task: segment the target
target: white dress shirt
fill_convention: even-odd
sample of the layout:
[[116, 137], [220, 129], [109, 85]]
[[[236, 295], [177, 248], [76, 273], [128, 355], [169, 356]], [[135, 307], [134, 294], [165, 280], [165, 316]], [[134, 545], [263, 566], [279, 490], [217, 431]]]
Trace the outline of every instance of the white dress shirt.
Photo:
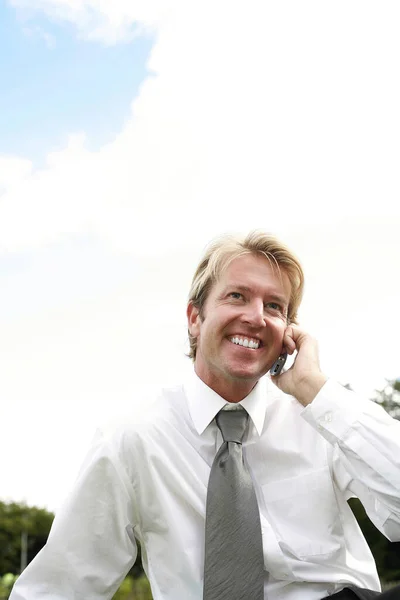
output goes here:
[[[137, 557], [136, 538], [141, 542], [144, 569], [150, 581], [154, 600], [201, 600], [203, 590], [204, 540], [206, 494], [211, 465], [222, 439], [213, 417], [227, 403], [193, 373], [184, 385], [161, 390], [145, 414], [138, 418], [133, 415], [119, 423], [99, 429], [72, 491], [56, 517], [46, 545], [19, 578], [9, 600], [110, 600]], [[294, 398], [281, 392], [266, 376], [241, 403], [250, 415], [249, 426], [243, 441], [244, 456], [254, 481], [261, 517], [265, 570], [265, 595], [268, 600], [318, 600], [351, 584], [380, 591], [374, 559], [346, 500], [358, 495], [375, 526], [392, 541], [400, 540], [400, 422], [393, 419], [377, 404], [361, 398], [329, 379], [312, 403], [305, 408]]]

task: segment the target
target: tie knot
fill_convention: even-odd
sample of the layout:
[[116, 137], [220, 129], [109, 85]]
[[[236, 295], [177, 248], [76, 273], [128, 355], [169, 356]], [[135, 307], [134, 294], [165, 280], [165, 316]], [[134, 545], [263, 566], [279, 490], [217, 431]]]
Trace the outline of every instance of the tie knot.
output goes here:
[[221, 432], [224, 442], [235, 442], [241, 444], [248, 421], [248, 413], [243, 409], [239, 410], [221, 410], [216, 416], [216, 423]]

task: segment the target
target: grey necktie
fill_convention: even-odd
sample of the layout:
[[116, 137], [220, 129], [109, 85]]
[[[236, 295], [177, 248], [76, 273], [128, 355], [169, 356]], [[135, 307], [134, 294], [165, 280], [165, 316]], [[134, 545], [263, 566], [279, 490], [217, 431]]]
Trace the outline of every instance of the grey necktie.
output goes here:
[[243, 408], [239, 410], [221, 410], [215, 418], [224, 440], [213, 462], [208, 485], [206, 512], [205, 543], [204, 586], [203, 600], [264, 600], [263, 586], [264, 582], [264, 566], [260, 518], [256, 496], [250, 475], [243, 462], [242, 441], [249, 415]]

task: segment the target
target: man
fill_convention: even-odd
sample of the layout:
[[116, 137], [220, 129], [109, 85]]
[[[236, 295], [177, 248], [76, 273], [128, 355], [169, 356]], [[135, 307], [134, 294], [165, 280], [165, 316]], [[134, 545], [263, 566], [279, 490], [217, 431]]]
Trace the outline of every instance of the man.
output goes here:
[[[136, 539], [141, 541], [143, 564], [151, 584], [154, 600], [206, 600], [210, 598], [296, 600], [371, 598], [379, 595], [380, 588], [374, 560], [346, 500], [358, 495], [374, 525], [392, 541], [400, 540], [400, 423], [389, 417], [381, 407], [350, 392], [321, 372], [316, 341], [297, 325], [297, 312], [303, 293], [303, 272], [297, 259], [281, 242], [267, 234], [252, 232], [245, 239], [225, 238], [212, 243], [199, 265], [192, 283], [187, 312], [193, 375], [182, 385], [161, 391], [144, 416], [99, 430], [72, 491], [55, 519], [47, 544], [18, 579], [10, 600], [105, 600], [111, 598], [136, 559]], [[279, 355], [297, 353], [292, 367], [276, 377], [266, 376]], [[235, 412], [247, 424], [243, 437], [226, 433], [222, 423]], [[229, 464], [241, 479], [225, 484], [229, 494], [212, 506], [224, 486]], [[246, 491], [251, 519], [240, 511], [239, 495]], [[237, 574], [244, 565], [244, 577], [257, 565], [245, 585]], [[381, 598], [397, 598], [396, 592], [385, 592]], [[257, 577], [257, 596], [249, 589]], [[254, 531], [248, 540], [247, 529]], [[237, 543], [237, 526], [241, 532]]]

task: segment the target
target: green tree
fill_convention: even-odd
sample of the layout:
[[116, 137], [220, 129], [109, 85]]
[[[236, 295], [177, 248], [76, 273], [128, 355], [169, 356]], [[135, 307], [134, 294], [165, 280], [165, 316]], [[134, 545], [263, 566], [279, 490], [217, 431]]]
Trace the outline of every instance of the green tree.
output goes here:
[[12, 573], [16, 574], [20, 572], [21, 558], [22, 534], [26, 534], [27, 544], [27, 562], [28, 564], [44, 545], [47, 539], [54, 516], [53, 514], [42, 508], [30, 507], [24, 504], [0, 502], [0, 576], [8, 573]]
[[386, 380], [386, 384], [382, 390], [376, 390], [373, 399], [376, 403], [380, 404], [393, 418], [400, 420], [400, 378], [395, 380]]
[[152, 600], [152, 596], [149, 582], [145, 575], [141, 575], [141, 576], [135, 579], [130, 576], [127, 576], [114, 596], [112, 600]]
[[[9, 573], [20, 573], [22, 536], [24, 532], [27, 534], [27, 565], [32, 560], [45, 544], [47, 540], [54, 517], [54, 514], [42, 508], [32, 507], [26, 505], [13, 502], [7, 503], [0, 501], [0, 576]], [[129, 573], [135, 579], [143, 575], [140, 544], [138, 544], [138, 556], [134, 564]]]
[[12, 587], [14, 583], [17, 578], [18, 577], [12, 574], [8, 573], [4, 575], [2, 576], [4, 577], [0, 577], [0, 600], [6, 600], [8, 599], [11, 592]]

